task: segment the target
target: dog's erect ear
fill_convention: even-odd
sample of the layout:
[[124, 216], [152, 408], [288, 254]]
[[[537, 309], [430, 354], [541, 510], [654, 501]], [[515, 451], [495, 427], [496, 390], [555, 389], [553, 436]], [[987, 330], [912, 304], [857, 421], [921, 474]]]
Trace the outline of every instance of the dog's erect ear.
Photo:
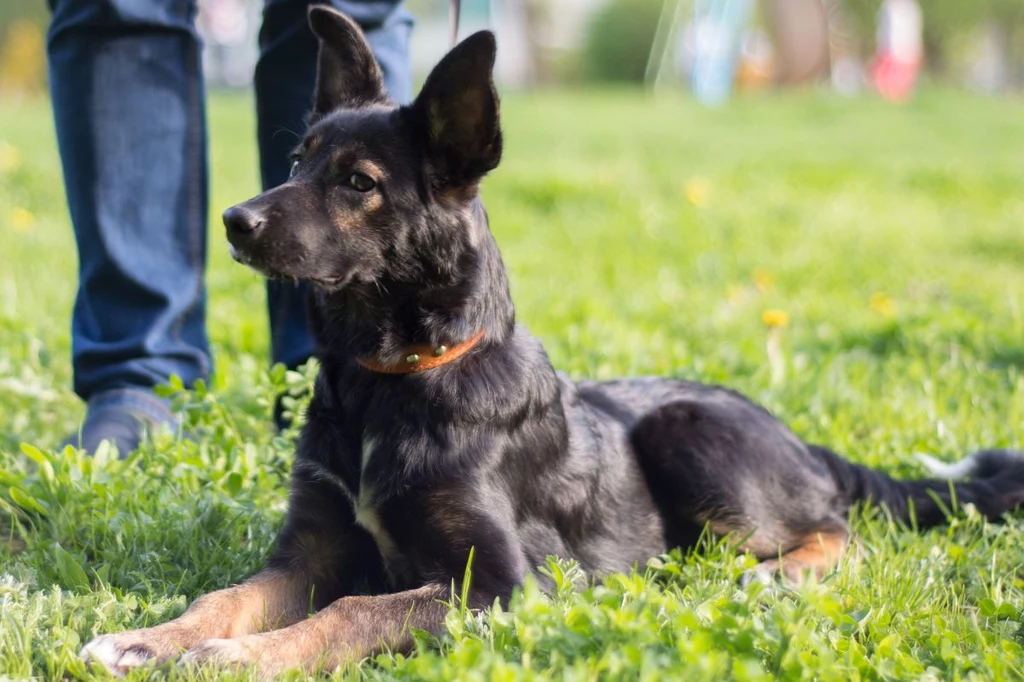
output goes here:
[[414, 115], [419, 119], [426, 139], [426, 151], [434, 181], [441, 186], [464, 186], [474, 183], [499, 164], [502, 144], [499, 120], [499, 103], [492, 77], [496, 54], [495, 36], [487, 30], [472, 35], [453, 48], [431, 72], [413, 106]]
[[309, 26], [320, 40], [313, 116], [322, 116], [341, 106], [354, 107], [370, 103], [387, 101], [382, 72], [360, 29], [350, 18], [328, 6], [314, 5], [308, 11]]

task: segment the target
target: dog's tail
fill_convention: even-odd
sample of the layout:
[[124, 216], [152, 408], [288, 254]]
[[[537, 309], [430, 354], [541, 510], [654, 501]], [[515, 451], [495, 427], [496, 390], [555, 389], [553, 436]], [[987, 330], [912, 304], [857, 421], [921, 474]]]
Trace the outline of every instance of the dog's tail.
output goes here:
[[905, 521], [914, 520], [919, 527], [924, 528], [944, 523], [948, 515], [956, 506], [971, 503], [989, 520], [999, 520], [1006, 513], [1024, 505], [1024, 452], [994, 449], [979, 451], [954, 464], [948, 464], [928, 455], [916, 455], [934, 478], [904, 481], [894, 479], [883, 473], [848, 461], [824, 448], [812, 446], [815, 453], [822, 457], [831, 469], [840, 490], [849, 505], [861, 501], [886, 506], [895, 518]]

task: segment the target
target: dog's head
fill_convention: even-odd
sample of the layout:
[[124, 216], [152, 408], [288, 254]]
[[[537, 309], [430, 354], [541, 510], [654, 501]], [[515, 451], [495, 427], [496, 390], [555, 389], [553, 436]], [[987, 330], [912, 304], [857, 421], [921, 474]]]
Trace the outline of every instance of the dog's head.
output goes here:
[[382, 72], [359, 29], [350, 19], [332, 9], [316, 5], [309, 10], [309, 23], [320, 42], [315, 99], [308, 130], [294, 154], [291, 177], [286, 183], [225, 211], [223, 217], [234, 258], [271, 277], [311, 282], [332, 293], [354, 282], [422, 284], [449, 277], [461, 266], [480, 228], [475, 202], [480, 178], [498, 165], [502, 149], [497, 97], [492, 78], [496, 47], [491, 32], [476, 33], [455, 47], [432, 71], [415, 101], [406, 107], [395, 104], [384, 90]]

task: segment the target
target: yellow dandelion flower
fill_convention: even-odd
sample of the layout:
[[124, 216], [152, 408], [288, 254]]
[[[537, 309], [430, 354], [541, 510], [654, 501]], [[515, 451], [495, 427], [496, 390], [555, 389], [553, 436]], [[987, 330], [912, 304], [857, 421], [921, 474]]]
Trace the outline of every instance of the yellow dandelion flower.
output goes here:
[[763, 293], [768, 290], [771, 289], [774, 283], [774, 278], [772, 274], [763, 268], [758, 267], [753, 270], [751, 275], [751, 279], [756, 288]]
[[35, 217], [30, 211], [24, 208], [16, 208], [10, 212], [9, 220], [12, 226], [16, 231], [23, 232], [30, 230], [35, 225]]
[[8, 172], [17, 169], [20, 163], [20, 157], [17, 148], [4, 141], [0, 141], [0, 172]]
[[765, 325], [774, 328], [779, 328], [786, 327], [789, 322], [789, 314], [783, 310], [775, 309], [767, 309], [762, 314], [762, 320]]
[[870, 296], [869, 305], [875, 311], [886, 317], [892, 317], [895, 312], [895, 303], [889, 296], [882, 292], [876, 292]]
[[685, 195], [688, 201], [696, 207], [701, 207], [707, 204], [709, 192], [709, 185], [707, 181], [700, 179], [694, 179], [687, 182], [684, 189]]

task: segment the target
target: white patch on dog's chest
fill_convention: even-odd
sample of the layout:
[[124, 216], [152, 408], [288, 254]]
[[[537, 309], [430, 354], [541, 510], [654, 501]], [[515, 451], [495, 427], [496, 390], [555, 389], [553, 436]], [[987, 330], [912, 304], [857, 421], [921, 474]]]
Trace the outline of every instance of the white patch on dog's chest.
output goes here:
[[371, 438], [366, 438], [362, 443], [361, 457], [360, 462], [360, 468], [361, 476], [366, 470], [369, 462], [376, 447], [376, 442]]
[[355, 510], [355, 517], [356, 523], [368, 531], [373, 538], [380, 552], [386, 563], [398, 558], [399, 554], [396, 544], [383, 524], [377, 509], [371, 503], [373, 492], [371, 487], [365, 485], [361, 487]]
[[367, 531], [372, 537], [385, 564], [385, 568], [392, 577], [396, 578], [404, 576], [407, 572], [407, 565], [405, 559], [382, 521], [378, 509], [373, 505], [374, 491], [372, 484], [367, 481], [363, 475], [372, 456], [376, 443], [371, 439], [366, 439], [363, 443], [361, 455], [361, 475], [358, 498], [354, 502], [356, 523]]
[[355, 523], [364, 529], [371, 535], [384, 563], [385, 569], [392, 579], [398, 581], [406, 580], [410, 574], [410, 567], [382, 521], [380, 514], [374, 503], [374, 486], [363, 477], [376, 445], [371, 438], [363, 442], [360, 463], [361, 469], [358, 495], [355, 495], [340, 477], [332, 473], [327, 467], [312, 461], [300, 459], [294, 464], [296, 472], [301, 472], [311, 479], [330, 483], [342, 493], [351, 505], [355, 516]]

